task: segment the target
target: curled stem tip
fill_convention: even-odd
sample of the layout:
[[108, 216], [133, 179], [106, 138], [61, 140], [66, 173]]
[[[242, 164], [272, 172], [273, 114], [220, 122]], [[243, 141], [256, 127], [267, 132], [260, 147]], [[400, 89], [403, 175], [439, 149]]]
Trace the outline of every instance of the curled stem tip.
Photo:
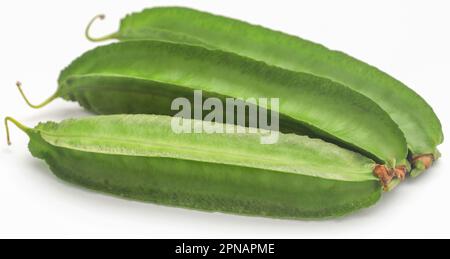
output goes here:
[[57, 92], [50, 97], [42, 103], [37, 105], [31, 103], [27, 97], [26, 96], [22, 88], [22, 86], [21, 82], [17, 82], [16, 85], [21, 95], [25, 101], [31, 108], [38, 109], [43, 107], [47, 105], [58, 97], [58, 93]]
[[91, 36], [90, 32], [93, 25], [97, 20], [103, 20], [107, 17], [103, 14], [102, 14], [95, 16], [89, 23], [85, 31], [85, 35], [88, 40], [92, 42], [100, 42], [116, 38], [116, 33], [112, 34], [102, 37], [96, 38]]
[[7, 117], [4, 119], [5, 129], [6, 127], [7, 143], [9, 145], [11, 145], [10, 133], [9, 126], [8, 122], [12, 122], [14, 124], [20, 129], [25, 132], [26, 132], [30, 129], [29, 128], [25, 126], [13, 118], [11, 117]]

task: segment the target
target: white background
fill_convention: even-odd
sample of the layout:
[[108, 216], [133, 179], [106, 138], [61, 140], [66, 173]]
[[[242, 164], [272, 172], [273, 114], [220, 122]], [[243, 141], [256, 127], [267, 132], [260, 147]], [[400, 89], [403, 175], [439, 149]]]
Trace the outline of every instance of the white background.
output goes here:
[[[22, 80], [26, 91], [32, 100], [39, 101], [49, 96], [55, 89], [59, 71], [82, 53], [95, 46], [83, 38], [85, 25], [95, 14], [107, 13], [107, 20], [96, 24], [94, 30], [97, 36], [117, 30], [119, 19], [129, 12], [160, 5], [180, 5], [192, 7], [245, 20], [300, 36], [346, 52], [376, 66], [400, 79], [419, 93], [431, 104], [442, 121], [444, 132], [448, 137], [450, 103], [448, 89], [450, 85], [450, 1], [279, 1], [121, 1], [117, 0], [37, 1], [13, 1], [0, 2], [0, 107], [0, 116], [12, 115], [30, 127], [41, 121], [89, 115], [75, 104], [59, 100], [39, 111], [32, 110], [25, 105], [15, 88], [15, 80]], [[431, 170], [417, 180], [410, 180], [391, 193], [386, 194], [378, 205], [345, 218], [319, 222], [290, 221], [206, 213], [122, 200], [82, 189], [62, 182], [52, 175], [44, 163], [31, 157], [27, 150], [28, 138], [13, 126], [12, 131], [13, 146], [9, 147], [3, 141], [4, 129], [0, 136], [0, 237], [105, 238], [129, 237], [134, 238], [326, 238], [350, 237], [357, 238], [382, 237], [450, 237], [450, 153], [449, 146], [444, 144], [440, 147], [443, 157]]]

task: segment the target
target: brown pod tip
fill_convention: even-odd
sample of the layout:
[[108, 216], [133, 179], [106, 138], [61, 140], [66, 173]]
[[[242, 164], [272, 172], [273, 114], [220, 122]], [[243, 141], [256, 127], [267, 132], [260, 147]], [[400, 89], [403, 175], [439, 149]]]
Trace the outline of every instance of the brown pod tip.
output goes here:
[[413, 157], [412, 162], [413, 169], [411, 172], [411, 176], [413, 177], [417, 177], [423, 173], [425, 171], [431, 167], [436, 157], [432, 154], [427, 154], [423, 155], [420, 155]]
[[384, 165], [376, 165], [374, 168], [374, 175], [379, 178], [382, 185], [386, 191], [390, 183], [394, 177], [394, 175], [393, 171], [389, 169]]
[[408, 171], [406, 166], [399, 166], [394, 169], [393, 168], [394, 176], [396, 177], [402, 181], [403, 181], [407, 178], [406, 177]]
[[417, 157], [413, 158], [413, 165], [416, 165], [421, 164], [427, 169], [431, 167], [434, 161], [434, 156], [431, 154], [427, 154], [425, 155], [415, 156]]

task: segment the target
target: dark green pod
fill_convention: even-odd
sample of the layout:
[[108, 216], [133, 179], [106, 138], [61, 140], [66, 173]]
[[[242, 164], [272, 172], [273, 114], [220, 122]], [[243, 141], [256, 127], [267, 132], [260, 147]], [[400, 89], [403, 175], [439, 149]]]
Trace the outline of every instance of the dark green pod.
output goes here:
[[406, 137], [412, 161], [416, 168], [412, 175], [418, 174], [431, 165], [431, 162], [440, 156], [437, 146], [443, 142], [443, 134], [440, 122], [430, 106], [417, 94], [402, 83], [376, 68], [341, 52], [331, 50], [321, 45], [293, 36], [225, 17], [219, 16], [187, 8], [175, 7], [161, 7], [148, 9], [128, 16], [122, 20], [119, 31], [112, 35], [99, 40], [113, 39], [126, 40], [146, 39], [167, 41], [199, 45], [210, 48], [216, 48], [235, 53], [291, 70], [305, 72], [328, 78], [341, 83], [366, 96], [373, 100], [385, 110], [399, 126]]
[[294, 72], [271, 66], [231, 53], [196, 46], [154, 41], [130, 41], [100, 47], [88, 52], [76, 60], [60, 74], [58, 90], [54, 97], [61, 97], [67, 100], [76, 101], [91, 111], [102, 114], [146, 113], [172, 115], [177, 111], [172, 111], [170, 103], [177, 97], [193, 97], [193, 90], [203, 90], [205, 97], [216, 97], [222, 100], [227, 97], [246, 99], [263, 97], [280, 99], [281, 130], [285, 132], [306, 133], [310, 136], [323, 138], [343, 146], [363, 153], [381, 163], [385, 163], [392, 167], [406, 165], [407, 147], [403, 134], [387, 114], [376, 104], [366, 97], [330, 80], [303, 73]]
[[41, 124], [33, 129], [25, 127], [10, 117], [5, 122], [12, 121], [26, 132], [30, 138], [29, 148], [33, 156], [45, 160], [55, 175], [64, 180], [87, 188], [127, 198], [167, 205], [203, 210], [272, 217], [300, 219], [315, 219], [341, 216], [372, 205], [381, 198], [382, 188], [377, 178], [371, 175], [376, 163], [358, 154], [325, 142], [296, 135], [281, 135], [278, 143], [274, 145], [259, 145], [259, 134], [176, 134], [171, 130], [171, 117], [146, 115], [112, 115], [65, 121], [58, 124], [53, 122]]

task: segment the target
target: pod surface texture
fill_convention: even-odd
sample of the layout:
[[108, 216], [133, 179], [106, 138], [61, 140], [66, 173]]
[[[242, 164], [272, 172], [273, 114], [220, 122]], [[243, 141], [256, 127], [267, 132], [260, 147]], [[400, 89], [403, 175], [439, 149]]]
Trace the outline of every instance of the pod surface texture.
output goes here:
[[279, 143], [271, 146], [259, 144], [259, 134], [176, 134], [171, 131], [171, 117], [147, 115], [114, 115], [64, 121], [58, 124], [53, 122], [41, 124], [34, 129], [27, 130], [30, 140], [29, 148], [34, 156], [46, 161], [57, 176], [70, 182], [92, 189], [128, 198], [168, 205], [178, 206], [196, 209], [262, 216], [299, 219], [336, 217], [373, 205], [381, 196], [381, 185], [372, 173], [375, 162], [358, 154], [325, 142], [291, 134], [281, 134]]

